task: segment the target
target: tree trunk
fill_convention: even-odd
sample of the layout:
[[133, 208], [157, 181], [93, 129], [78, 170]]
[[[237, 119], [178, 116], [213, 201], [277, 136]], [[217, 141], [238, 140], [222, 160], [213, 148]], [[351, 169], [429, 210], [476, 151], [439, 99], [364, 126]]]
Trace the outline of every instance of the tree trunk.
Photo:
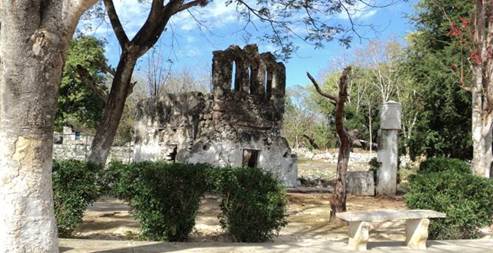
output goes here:
[[369, 150], [371, 154], [373, 150], [373, 142], [372, 125], [372, 119], [371, 106], [372, 105], [368, 104], [368, 111], [369, 127]]
[[102, 121], [99, 123], [91, 148], [91, 153], [88, 160], [98, 165], [104, 165], [109, 154], [123, 111], [127, 96], [131, 93], [133, 86], [131, 83], [132, 73], [138, 58], [145, 54], [149, 49], [153, 47], [165, 30], [167, 24], [171, 17], [181, 11], [186, 10], [194, 6], [207, 4], [207, 1], [192, 1], [187, 3], [177, 0], [169, 1], [163, 6], [163, 1], [157, 0], [153, 0], [151, 6], [147, 19], [131, 41], [129, 39], [120, 21], [112, 0], [104, 0], [105, 7], [116, 37], [120, 45], [122, 52], [112, 84], [111, 90], [105, 105]]
[[99, 124], [94, 138], [92, 143], [90, 157], [87, 159], [91, 162], [101, 166], [105, 164], [108, 156], [122, 116], [127, 96], [131, 93], [132, 86], [131, 83], [132, 74], [136, 63], [137, 57], [132, 54], [123, 52], [121, 56], [114, 77], [109, 95], [105, 105], [102, 121]]
[[472, 64], [474, 82], [471, 89], [472, 97], [472, 128], [473, 150], [472, 168], [475, 175], [489, 178], [493, 159], [492, 146], [493, 101], [493, 56], [491, 52], [491, 45], [493, 41], [493, 15], [490, 14], [493, 7], [493, 2], [484, 0], [475, 0], [473, 39], [473, 49], [470, 56]]
[[331, 210], [330, 214], [331, 220], [336, 217], [336, 213], [346, 211], [346, 201], [347, 197], [346, 190], [346, 177], [351, 146], [351, 141], [349, 135], [344, 127], [344, 109], [348, 94], [347, 93], [348, 76], [351, 69], [348, 67], [343, 72], [339, 81], [339, 93], [337, 99], [335, 116], [336, 131], [339, 138], [340, 145], [339, 149], [337, 167], [337, 177], [335, 187], [335, 194], [330, 202], [331, 206]]
[[[490, 177], [490, 172], [493, 159], [492, 145], [493, 139], [492, 133], [493, 113], [486, 114], [483, 108], [484, 99], [481, 94], [477, 89], [472, 89], [472, 97], [473, 107], [472, 114], [472, 128], [473, 150], [472, 168], [475, 175], [485, 177]], [[487, 115], [482, 115], [483, 113]]]
[[347, 135], [345, 136], [339, 136], [340, 142], [341, 144], [339, 148], [337, 168], [337, 177], [335, 187], [334, 196], [330, 202], [331, 206], [331, 214], [330, 212], [331, 219], [335, 217], [336, 213], [340, 212], [344, 212], [347, 210], [346, 205], [347, 194], [346, 193], [346, 177], [350, 152], [351, 144], [350, 146], [350, 141]]
[[326, 93], [321, 90], [318, 84], [312, 76], [308, 72], [307, 75], [315, 87], [317, 92], [324, 97], [330, 100], [335, 106], [335, 117], [336, 131], [339, 138], [340, 147], [339, 148], [337, 168], [337, 175], [334, 194], [330, 202], [331, 209], [330, 214], [331, 221], [336, 217], [336, 213], [346, 211], [346, 201], [347, 197], [346, 190], [346, 177], [351, 147], [351, 139], [344, 126], [345, 117], [344, 112], [345, 103], [348, 97], [347, 89], [349, 80], [349, 75], [351, 71], [351, 67], [346, 67], [342, 73], [338, 83], [338, 97]]
[[0, 113], [0, 252], [58, 252], [56, 224], [54, 214], [51, 171], [52, 165], [53, 121], [57, 107], [57, 92], [62, 72], [64, 52], [67, 46], [61, 26], [51, 25], [43, 26], [43, 5], [36, 1], [1, 1], [0, 7]]

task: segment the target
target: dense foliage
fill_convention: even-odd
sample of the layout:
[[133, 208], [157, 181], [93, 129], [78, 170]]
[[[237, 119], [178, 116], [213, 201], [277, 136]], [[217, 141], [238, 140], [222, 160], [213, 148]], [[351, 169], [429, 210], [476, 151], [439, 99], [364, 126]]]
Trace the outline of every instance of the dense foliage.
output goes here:
[[59, 235], [63, 237], [70, 236], [72, 232], [82, 221], [83, 214], [87, 207], [95, 201], [99, 195], [99, 188], [97, 182], [98, 167], [81, 161], [71, 160], [65, 160], [63, 161], [54, 161], [53, 168], [53, 185], [55, 209], [55, 215], [57, 222]]
[[208, 190], [209, 185], [203, 181], [207, 176], [207, 166], [193, 166], [175, 163], [155, 162], [142, 162], [126, 166], [119, 164], [117, 168], [123, 176], [117, 185], [120, 195], [127, 197], [136, 217], [140, 224], [142, 231], [142, 236], [147, 239], [152, 240], [185, 241], [195, 225], [195, 219], [199, 206], [201, 197]]
[[445, 159], [440, 159], [425, 164], [425, 165], [417, 175], [411, 177], [409, 192], [404, 196], [408, 207], [412, 209], [430, 209], [446, 213], [447, 217], [444, 219], [434, 219], [431, 221], [429, 237], [433, 239], [461, 239], [476, 238], [480, 235], [478, 229], [485, 226], [491, 225], [493, 216], [493, 200], [491, 197], [493, 193], [493, 182], [488, 179], [475, 176], [471, 174], [470, 170], [464, 170], [464, 165], [456, 160], [450, 160], [448, 164]]
[[407, 51], [406, 72], [412, 80], [412, 85], [416, 87], [417, 97], [413, 104], [415, 109], [418, 113], [415, 132], [409, 142], [410, 149], [413, 156], [424, 154], [428, 156], [444, 156], [470, 160], [472, 156], [471, 125], [471, 95], [460, 86], [469, 86], [472, 80], [466, 54], [462, 48], [461, 42], [450, 36], [451, 21], [460, 24], [462, 18], [467, 18], [471, 13], [473, 2], [458, 0], [421, 0], [417, 6], [416, 14], [411, 18], [418, 30], [408, 36], [409, 47]]
[[470, 165], [467, 162], [457, 159], [441, 157], [433, 157], [435, 158], [430, 158], [420, 163], [419, 169], [419, 173], [443, 172], [453, 171], [464, 174], [470, 174], [472, 173]]
[[188, 164], [157, 162], [144, 162], [127, 165], [117, 162], [112, 162], [103, 181], [107, 186], [108, 193], [120, 198], [128, 200], [138, 221], [141, 225], [143, 238], [154, 240], [182, 241], [187, 239], [194, 225], [201, 197], [207, 192], [219, 194], [222, 198], [221, 207], [222, 213], [220, 221], [224, 228], [238, 241], [257, 242], [271, 239], [286, 223], [286, 197], [283, 189], [279, 182], [270, 174], [255, 168], [220, 168], [197, 164]]
[[270, 240], [287, 224], [286, 213], [287, 200], [284, 190], [279, 181], [275, 179], [272, 175], [257, 168], [248, 168], [224, 169], [220, 181], [220, 191], [222, 196], [220, 221], [222, 226], [231, 234], [236, 241], [245, 242], [260, 242]]
[[104, 46], [102, 42], [93, 37], [83, 36], [72, 40], [65, 63], [62, 80], [59, 88], [58, 109], [55, 121], [58, 128], [69, 125], [79, 128], [94, 128], [102, 116], [102, 110], [104, 106], [104, 100], [91, 88], [91, 85], [100, 89], [104, 89], [106, 59], [104, 53]]

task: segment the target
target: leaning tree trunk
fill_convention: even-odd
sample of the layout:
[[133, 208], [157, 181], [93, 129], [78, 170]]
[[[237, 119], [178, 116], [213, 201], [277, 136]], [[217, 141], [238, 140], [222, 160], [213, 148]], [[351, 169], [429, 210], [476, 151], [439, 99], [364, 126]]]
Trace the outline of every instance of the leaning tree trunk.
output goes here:
[[104, 165], [108, 156], [119, 125], [120, 120], [122, 116], [127, 96], [130, 94], [132, 87], [131, 82], [133, 70], [136, 63], [137, 57], [132, 54], [123, 52], [121, 56], [118, 66], [116, 70], [109, 95], [105, 105], [102, 121], [99, 123], [91, 148], [91, 152], [88, 160], [95, 164]]
[[309, 78], [312, 82], [319, 94], [329, 99], [336, 106], [335, 111], [336, 131], [339, 138], [340, 145], [339, 149], [337, 167], [337, 174], [334, 194], [330, 202], [331, 208], [330, 216], [332, 221], [338, 212], [342, 212], [346, 211], [346, 201], [347, 197], [346, 190], [346, 177], [351, 146], [351, 140], [349, 135], [344, 127], [344, 109], [348, 96], [347, 90], [348, 84], [348, 80], [351, 69], [351, 67], [346, 67], [342, 73], [338, 85], [339, 91], [337, 97], [323, 92], [313, 77], [307, 72]]
[[168, 1], [164, 6], [164, 1], [158, 0], [152, 0], [151, 9], [149, 12], [147, 19], [132, 40], [128, 38], [116, 12], [113, 0], [104, 0], [105, 7], [114, 32], [122, 50], [119, 63], [113, 80], [111, 90], [105, 105], [102, 121], [99, 124], [94, 138], [92, 143], [89, 161], [98, 165], [104, 165], [110, 152], [111, 146], [115, 137], [125, 104], [126, 99], [133, 87], [131, 83], [132, 73], [138, 58], [144, 55], [149, 49], [153, 47], [163, 33], [168, 22], [173, 15], [197, 5], [206, 5], [208, 1], [193, 1], [185, 3], [180, 0], [174, 0]]
[[331, 202], [331, 218], [335, 217], [336, 213], [347, 211], [346, 204], [346, 177], [351, 146], [351, 140], [344, 126], [344, 109], [348, 94], [347, 93], [347, 85], [350, 68], [348, 67], [343, 72], [339, 81], [339, 89], [338, 100], [336, 103], [336, 130], [340, 143], [337, 166], [337, 175], [335, 189], [335, 193]]
[[0, 205], [0, 252], [58, 252], [57, 233], [54, 213], [51, 172], [52, 164], [53, 130], [54, 117], [57, 109], [57, 95], [67, 46], [80, 16], [95, 0], [48, 1], [22, 0], [11, 1], [1, 0], [0, 5]]

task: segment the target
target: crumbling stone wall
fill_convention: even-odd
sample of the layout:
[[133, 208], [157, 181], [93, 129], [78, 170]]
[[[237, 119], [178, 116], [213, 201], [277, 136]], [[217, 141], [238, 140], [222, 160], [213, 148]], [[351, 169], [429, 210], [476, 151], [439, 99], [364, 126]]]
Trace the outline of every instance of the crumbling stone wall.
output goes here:
[[296, 155], [292, 154], [287, 141], [280, 134], [284, 109], [285, 83], [285, 66], [277, 61], [271, 53], [259, 53], [256, 45], [247, 45], [242, 49], [237, 46], [230, 46], [227, 50], [213, 52], [212, 73], [212, 91], [208, 94], [193, 92], [178, 94], [169, 94], [156, 98], [151, 98], [141, 101], [138, 105], [135, 129], [134, 161], [164, 159], [195, 163], [208, 163], [221, 166], [237, 166], [248, 165], [269, 169], [289, 186], [295, 186], [297, 177]]

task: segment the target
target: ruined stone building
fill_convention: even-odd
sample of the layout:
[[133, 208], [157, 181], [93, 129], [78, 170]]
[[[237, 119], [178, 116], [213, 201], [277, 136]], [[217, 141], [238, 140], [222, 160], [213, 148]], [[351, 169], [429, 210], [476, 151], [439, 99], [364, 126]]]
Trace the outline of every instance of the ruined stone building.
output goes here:
[[292, 153], [286, 140], [280, 133], [284, 110], [285, 88], [285, 66], [277, 61], [271, 53], [258, 53], [257, 45], [247, 45], [242, 49], [237, 46], [231, 46], [226, 50], [213, 52], [212, 77], [212, 93], [191, 92], [178, 94], [169, 94], [156, 98], [150, 98], [139, 102], [135, 128], [134, 160], [168, 160], [192, 163], [206, 163], [222, 166], [246, 166], [263, 168], [271, 171], [290, 187], [296, 185], [297, 177], [296, 155]]

